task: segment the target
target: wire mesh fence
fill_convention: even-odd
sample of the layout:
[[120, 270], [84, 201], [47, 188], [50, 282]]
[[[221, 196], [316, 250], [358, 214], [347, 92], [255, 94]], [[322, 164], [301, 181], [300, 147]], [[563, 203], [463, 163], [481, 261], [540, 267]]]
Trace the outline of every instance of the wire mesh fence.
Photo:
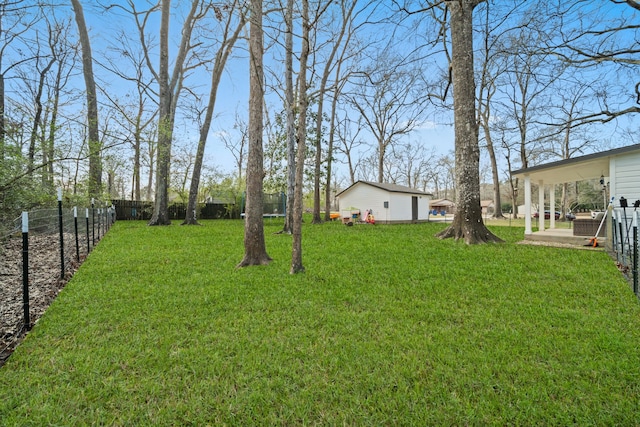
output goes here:
[[115, 219], [112, 207], [100, 203], [85, 207], [64, 207], [60, 201], [57, 208], [38, 209], [25, 212], [8, 224], [4, 224], [0, 238], [0, 365], [7, 358], [22, 335], [29, 330], [57, 295], [69, 278], [107, 231]]
[[638, 237], [638, 222], [640, 215], [638, 208], [640, 204], [639, 200], [630, 208], [623, 202], [621, 207], [613, 209], [611, 225], [612, 248], [619, 269], [630, 278], [635, 295], [640, 297], [638, 270], [638, 250], [639, 246]]

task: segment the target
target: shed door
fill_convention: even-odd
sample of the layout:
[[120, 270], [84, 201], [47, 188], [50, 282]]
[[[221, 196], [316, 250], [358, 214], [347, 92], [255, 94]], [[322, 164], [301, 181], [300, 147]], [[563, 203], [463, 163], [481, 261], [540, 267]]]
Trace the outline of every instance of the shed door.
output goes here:
[[418, 219], [418, 197], [416, 196], [412, 196], [412, 221], [417, 221]]

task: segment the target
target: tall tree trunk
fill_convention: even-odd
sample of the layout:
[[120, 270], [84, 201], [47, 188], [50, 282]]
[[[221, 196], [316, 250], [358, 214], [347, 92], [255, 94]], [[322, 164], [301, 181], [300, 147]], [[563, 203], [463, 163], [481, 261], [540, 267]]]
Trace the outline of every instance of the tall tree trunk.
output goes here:
[[155, 166], [156, 150], [153, 142], [149, 140], [149, 171], [147, 183], [146, 198], [147, 201], [151, 201], [152, 199], [153, 177], [155, 176]]
[[492, 173], [493, 189], [493, 195], [494, 209], [492, 217], [498, 219], [503, 219], [504, 217], [501, 206], [501, 200], [500, 181], [499, 177], [498, 166], [492, 139], [490, 132], [489, 133], [485, 127], [485, 138], [487, 145], [487, 149], [490, 159]]
[[159, 90], [159, 116], [157, 150], [157, 156], [154, 211], [148, 225], [167, 225], [171, 224], [168, 214], [168, 196], [172, 135], [172, 121], [171, 116], [172, 94], [169, 79], [169, 47], [168, 40], [170, 9], [170, 0], [162, 0], [161, 5], [160, 52], [160, 61], [158, 78]]
[[[245, 16], [241, 14], [239, 23], [230, 38], [227, 37], [228, 25], [225, 31], [225, 38], [216, 55], [212, 72], [209, 100], [205, 117], [202, 127], [200, 131], [199, 139], [190, 186], [186, 215], [183, 225], [194, 225], [198, 224], [196, 217], [196, 210], [200, 179], [205, 148], [213, 116], [217, 95], [217, 91], [226, 62], [237, 39], [245, 23]], [[228, 12], [230, 21], [232, 12]]]
[[290, 273], [294, 274], [305, 271], [302, 260], [302, 231], [303, 197], [304, 161], [306, 150], [306, 114], [308, 105], [306, 76], [309, 51], [309, 33], [310, 29], [308, 0], [302, 0], [302, 44], [300, 58], [299, 83], [299, 113], [297, 135], [297, 141], [296, 180], [294, 202], [294, 212], [292, 236], [292, 259]]
[[[156, 185], [154, 211], [148, 225], [167, 225], [171, 224], [168, 211], [168, 193], [170, 181], [170, 167], [172, 144], [172, 136], [178, 100], [185, 74], [184, 66], [188, 53], [192, 48], [191, 37], [196, 21], [205, 15], [197, 13], [201, 4], [200, 0], [192, 0], [191, 7], [182, 27], [180, 44], [176, 56], [171, 76], [169, 72], [169, 44], [168, 39], [170, 15], [171, 11], [170, 0], [161, 0], [160, 53], [159, 71], [157, 75], [159, 86], [159, 99], [158, 138], [156, 150], [157, 165], [156, 170]], [[148, 59], [148, 47], [145, 51]]]
[[140, 183], [141, 175], [140, 170], [141, 166], [140, 158], [141, 140], [140, 135], [136, 134], [134, 138], [134, 153], [133, 176], [133, 187], [134, 195], [133, 199], [137, 201], [141, 201], [141, 188]]
[[79, 35], [82, 51], [83, 73], [86, 88], [87, 108], [88, 144], [89, 150], [89, 197], [96, 197], [100, 196], [102, 185], [102, 171], [101, 148], [98, 127], [98, 110], [96, 88], [92, 64], [92, 54], [90, 41], [84, 17], [83, 9], [79, 0], [71, 0]]
[[468, 244], [502, 241], [487, 229], [483, 222], [480, 202], [479, 165], [480, 154], [478, 138], [478, 125], [476, 120], [475, 91], [473, 61], [473, 10], [480, 0], [445, 0], [450, 13], [452, 60], [451, 64], [453, 77], [454, 116], [456, 172], [456, 210], [454, 220], [451, 226], [439, 233], [436, 237], [462, 239]]
[[34, 120], [30, 137], [30, 140], [28, 152], [28, 172], [31, 174], [35, 166], [34, 164], [35, 160], [36, 145], [38, 138], [38, 130], [41, 125], [43, 109], [42, 102], [42, 97], [46, 76], [46, 75], [55, 62], [55, 58], [51, 58], [47, 65], [45, 67], [39, 74], [38, 88], [36, 92], [34, 101], [35, 107], [35, 111]]
[[377, 182], [382, 183], [384, 182], [384, 163], [386, 152], [386, 144], [380, 139], [378, 143], [379, 149], [377, 163], [378, 172], [377, 173]]
[[288, 0], [285, 19], [286, 23], [285, 50], [285, 73], [286, 131], [287, 155], [287, 194], [285, 218], [283, 232], [288, 233], [292, 233], [293, 225], [293, 208], [295, 196], [296, 163], [295, 116], [293, 78], [293, 10], [294, 4], [293, 0]]
[[[338, 95], [337, 94], [338, 88], [336, 88], [336, 92], [332, 98], [330, 123], [329, 130], [329, 137], [327, 149], [327, 162], [325, 196], [325, 210], [324, 221], [330, 221], [332, 190], [331, 191], [332, 165], [334, 146], [334, 134]], [[340, 68], [340, 64], [338, 64], [338, 71]]]
[[[326, 62], [323, 72], [319, 89], [318, 112], [316, 119], [316, 144], [317, 144], [315, 177], [314, 188], [314, 223], [318, 223], [322, 221], [320, 217], [320, 181], [322, 138], [323, 104], [328, 80], [331, 70], [334, 66], [334, 59], [343, 43], [344, 38], [352, 18], [352, 14], [358, 2], [353, 0], [348, 6], [344, 1], [341, 5], [342, 13], [342, 23], [339, 35], [333, 42], [333, 46], [329, 57]], [[325, 210], [324, 221], [330, 221], [331, 193], [331, 179], [334, 135], [335, 117], [337, 105], [337, 100], [340, 89], [339, 81], [340, 77], [341, 66], [344, 59], [344, 55], [352, 35], [350, 31], [344, 44], [342, 55], [336, 60], [336, 75], [334, 93], [331, 105], [331, 114], [327, 147], [326, 163], [325, 200]]]
[[245, 228], [244, 239], [245, 255], [238, 267], [268, 264], [271, 260], [266, 251], [263, 218], [263, 181], [264, 177], [263, 158], [263, 123], [264, 81], [263, 58], [262, 0], [251, 0], [250, 11], [250, 32], [249, 39], [250, 75], [249, 125], [249, 142], [246, 177], [247, 181], [247, 190], [245, 214]]
[[57, 130], [57, 117], [59, 102], [59, 98], [60, 82], [61, 78], [60, 73], [60, 65], [56, 80], [55, 93], [53, 102], [51, 119], [49, 127], [49, 132], [47, 140], [45, 144], [45, 149], [47, 161], [47, 176], [46, 185], [49, 190], [53, 190], [54, 186], [54, 171], [53, 164], [55, 141]]
[[6, 133], [5, 128], [5, 87], [4, 74], [0, 72], [0, 170], [4, 170], [5, 148], [5, 137]]
[[322, 219], [320, 215], [320, 183], [322, 160], [322, 120], [324, 100], [324, 88], [326, 85], [326, 79], [323, 78], [317, 102], [318, 102], [315, 136], [315, 148], [316, 148], [314, 164], [314, 184], [313, 213], [312, 224], [318, 224], [322, 223]]

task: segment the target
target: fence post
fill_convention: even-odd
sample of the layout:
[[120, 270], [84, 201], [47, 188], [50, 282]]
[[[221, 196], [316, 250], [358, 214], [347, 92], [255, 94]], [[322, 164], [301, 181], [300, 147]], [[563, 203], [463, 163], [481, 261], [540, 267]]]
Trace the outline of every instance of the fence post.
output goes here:
[[623, 231], [622, 220], [620, 219], [618, 223], [619, 232], [620, 236], [621, 252], [621, 253], [623, 257], [623, 263], [624, 261], [624, 236]]
[[77, 210], [77, 206], [74, 206], [73, 212], [74, 214], [74, 222], [75, 238], [76, 250], [77, 260], [79, 263], [80, 259], [79, 248], [78, 225]]
[[28, 288], [29, 280], [28, 246], [28, 212], [24, 211], [22, 214], [22, 237], [23, 241], [22, 245], [23, 277], [23, 303], [24, 323], [27, 330], [30, 329], [29, 289]]
[[87, 207], [85, 212], [86, 222], [86, 230], [87, 250], [87, 257], [90, 251], [90, 241], [89, 222], [89, 210]]
[[[100, 240], [101, 224], [101, 219], [102, 213], [101, 208], [98, 208], [98, 212], [97, 219], [98, 217], [97, 232], [97, 238], [98, 242]], [[95, 243], [94, 241], [94, 245], [95, 247]]]
[[62, 203], [62, 189], [58, 187], [58, 210], [59, 226], [60, 248], [61, 270], [61, 279], [64, 279], [65, 264], [64, 261], [64, 249], [63, 226]]
[[633, 267], [632, 271], [633, 279], [633, 289], [636, 296], [638, 296], [639, 289], [638, 288], [638, 250], [639, 246], [638, 241], [638, 211], [634, 212], [633, 224]]
[[91, 200], [92, 224], [92, 244], [95, 248], [95, 207], [94, 203], [95, 201], [93, 197]]

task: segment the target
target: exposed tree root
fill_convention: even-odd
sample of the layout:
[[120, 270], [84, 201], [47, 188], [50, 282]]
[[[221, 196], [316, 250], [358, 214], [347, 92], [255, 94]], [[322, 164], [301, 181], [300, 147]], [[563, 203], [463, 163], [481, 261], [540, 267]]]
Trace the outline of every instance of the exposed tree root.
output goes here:
[[264, 265], [268, 265], [273, 260], [268, 255], [264, 254], [263, 256], [259, 257], [251, 257], [245, 256], [245, 258], [235, 267], [237, 268], [241, 268], [249, 266]]
[[187, 219], [189, 220], [185, 220], [180, 224], [183, 225], [202, 225], [195, 219]]
[[304, 266], [300, 265], [293, 266], [292, 264], [290, 271], [290, 274], [294, 274], [303, 273], [305, 272], [305, 270]]
[[452, 238], [456, 240], [463, 240], [467, 244], [500, 243], [504, 241], [492, 233], [481, 223], [472, 227], [456, 226], [455, 223], [436, 235], [437, 238], [442, 239]]
[[171, 225], [171, 221], [169, 220], [165, 220], [165, 221], [158, 219], [154, 219], [152, 218], [148, 223], [147, 225], [150, 226], [164, 226]]

